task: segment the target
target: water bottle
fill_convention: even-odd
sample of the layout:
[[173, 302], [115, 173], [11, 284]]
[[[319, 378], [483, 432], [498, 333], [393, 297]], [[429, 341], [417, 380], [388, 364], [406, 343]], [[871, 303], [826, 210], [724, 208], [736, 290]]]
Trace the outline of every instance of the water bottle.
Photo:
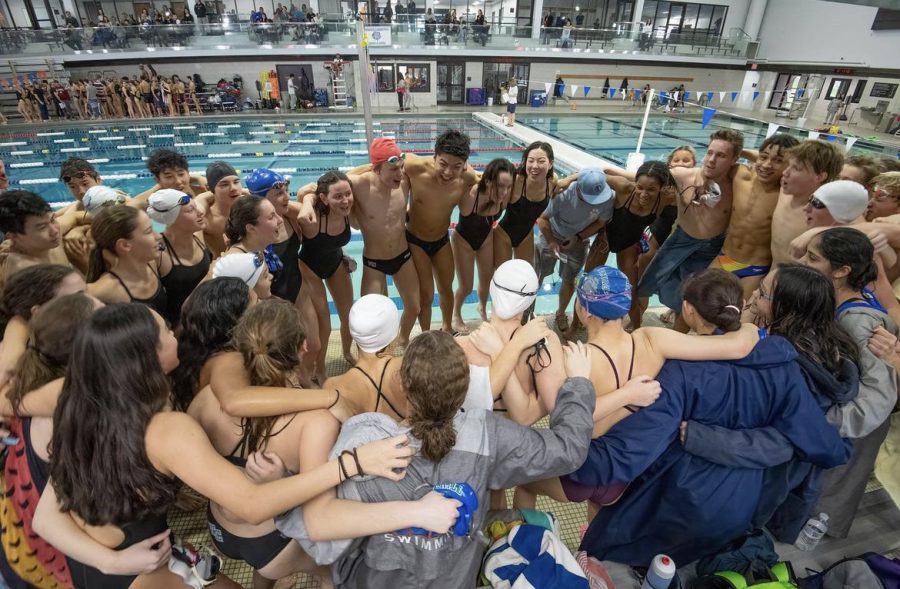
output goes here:
[[674, 562], [670, 557], [661, 554], [656, 556], [653, 560], [649, 568], [640, 589], [668, 589], [676, 572], [676, 567]]
[[809, 519], [800, 533], [795, 543], [795, 547], [803, 551], [810, 551], [814, 550], [821, 539], [828, 529], [828, 515], [825, 513], [821, 513], [817, 516]]

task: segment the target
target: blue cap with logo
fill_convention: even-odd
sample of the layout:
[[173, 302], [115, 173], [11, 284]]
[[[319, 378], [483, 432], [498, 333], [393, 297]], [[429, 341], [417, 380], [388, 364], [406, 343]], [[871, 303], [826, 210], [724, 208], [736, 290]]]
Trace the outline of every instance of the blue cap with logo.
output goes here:
[[285, 184], [285, 178], [279, 173], [267, 168], [260, 168], [252, 171], [246, 178], [245, 184], [249, 192], [254, 196], [263, 197], [278, 184]]
[[610, 200], [613, 196], [614, 192], [609, 186], [606, 179], [606, 174], [600, 168], [585, 168], [579, 172], [577, 180], [577, 187], [583, 199], [591, 205], [600, 205]]
[[607, 266], [600, 266], [581, 276], [577, 286], [577, 297], [582, 306], [592, 315], [605, 320], [614, 320], [623, 318], [630, 310], [632, 301], [632, 286], [626, 276], [620, 270]]

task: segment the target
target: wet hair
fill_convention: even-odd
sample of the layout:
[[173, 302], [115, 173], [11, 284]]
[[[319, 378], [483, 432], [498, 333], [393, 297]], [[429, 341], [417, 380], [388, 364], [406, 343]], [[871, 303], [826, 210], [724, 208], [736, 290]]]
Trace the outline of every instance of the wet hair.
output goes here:
[[123, 206], [103, 206], [95, 213], [91, 225], [91, 231], [96, 245], [90, 254], [87, 274], [85, 278], [88, 283], [94, 282], [107, 270], [103, 252], [106, 251], [114, 253], [117, 241], [121, 239], [131, 239], [133, 233], [138, 227], [138, 221], [141, 211], [135, 207]]
[[894, 198], [900, 201], [900, 171], [893, 172], [887, 172], [877, 175], [872, 181], [872, 185], [878, 187], [891, 193]]
[[824, 231], [818, 236], [819, 246], [823, 256], [830, 264], [833, 271], [845, 266], [849, 267], [850, 271], [846, 278], [847, 286], [855, 290], [861, 290], [876, 279], [878, 272], [874, 257], [874, 248], [868, 237], [859, 230], [848, 227], [839, 227]]
[[175, 151], [167, 149], [158, 149], [151, 153], [147, 161], [147, 167], [153, 176], [157, 177], [167, 169], [179, 169], [188, 170], [188, 163], [185, 156]]
[[691, 146], [686, 144], [677, 147], [672, 150], [669, 155], [666, 162], [667, 166], [670, 166], [673, 160], [676, 153], [680, 151], [688, 151], [691, 155], [693, 159], [695, 166], [697, 162], [696, 150]]
[[667, 165], [659, 161], [647, 161], [639, 167], [635, 175], [635, 181], [643, 176], [647, 176], [656, 180], [659, 184], [661, 189], [676, 186], [675, 181]]
[[179, 366], [172, 372], [172, 395], [174, 408], [186, 411], [197, 392], [200, 373], [207, 360], [215, 354], [230, 349], [234, 328], [248, 306], [250, 289], [242, 279], [230, 277], [222, 277], [200, 283], [184, 303], [180, 320], [181, 330], [178, 339]]
[[469, 382], [468, 364], [464, 352], [449, 333], [441, 331], [428, 331], [415, 338], [409, 345], [403, 357], [400, 373], [402, 385], [407, 395], [409, 410], [408, 418], [413, 436], [422, 441], [422, 455], [432, 462], [440, 462], [456, 443], [455, 416], [464, 402]]
[[20, 415], [21, 403], [27, 393], [55, 379], [63, 377], [67, 366], [75, 337], [94, 311], [95, 300], [82, 292], [57, 298], [47, 303], [30, 322], [31, 334], [25, 351], [18, 363], [7, 396], [16, 415]]
[[9, 233], [24, 234], [26, 221], [28, 216], [43, 217], [52, 212], [50, 205], [42, 198], [33, 192], [22, 190], [10, 190], [0, 194], [0, 232]]
[[256, 225], [259, 219], [261, 203], [266, 199], [262, 199], [255, 197], [246, 195], [237, 198], [232, 205], [224, 230], [225, 235], [232, 244], [242, 241], [246, 236], [246, 225]]
[[881, 156], [879, 159], [879, 165], [882, 172], [900, 172], [900, 159], [895, 157], [887, 156]]
[[317, 197], [315, 201], [315, 208], [318, 214], [327, 214], [331, 208], [318, 197], [320, 195], [328, 195], [330, 188], [335, 184], [342, 181], [346, 181], [350, 185], [352, 191], [352, 184], [346, 174], [338, 170], [332, 170], [327, 172], [318, 178], [316, 186], [316, 193]]
[[844, 156], [844, 165], [850, 165], [861, 170], [863, 174], [863, 180], [862, 184], [868, 189], [873, 185], [873, 179], [878, 176], [881, 170], [878, 161], [874, 158], [870, 156], [860, 155]]
[[[300, 313], [294, 304], [281, 299], [273, 298], [259, 303], [247, 311], [234, 329], [233, 346], [241, 355], [249, 375], [251, 386], [291, 387], [290, 377], [299, 365], [299, 350], [306, 338]], [[246, 418], [241, 421], [243, 433], [247, 440], [248, 447], [254, 451], [263, 449], [272, 435], [272, 429], [281, 416]]]
[[787, 150], [797, 146], [800, 142], [800, 140], [793, 136], [785, 133], [776, 133], [766, 138], [759, 146], [758, 151], [761, 152], [770, 146], [774, 146], [779, 147], [782, 154]]
[[523, 152], [521, 162], [517, 171], [521, 175], [527, 175], [526, 166], [528, 157], [531, 151], [538, 149], [542, 150], [550, 161], [551, 165], [547, 173], [547, 179], [552, 178], [555, 172], [554, 169], [554, 154], [552, 146], [549, 143], [541, 141], [535, 141], [528, 145]]
[[0, 329], [4, 330], [9, 320], [14, 317], [19, 317], [27, 321], [31, 319], [31, 307], [43, 305], [54, 298], [63, 280], [70, 275], [76, 272], [74, 268], [55, 264], [39, 264], [21, 269], [14, 273], [7, 281], [3, 289], [0, 304]]
[[694, 307], [703, 320], [726, 332], [737, 331], [741, 325], [741, 310], [743, 303], [743, 292], [739, 279], [730, 273], [721, 269], [715, 268], [693, 274], [683, 283], [682, 292], [682, 298]]
[[64, 177], [68, 176], [71, 177], [75, 175], [79, 172], [86, 172], [95, 179], [100, 178], [94, 166], [85, 159], [70, 157], [61, 164], [59, 179], [62, 181]]
[[823, 184], [837, 179], [843, 166], [843, 156], [836, 146], [831, 143], [819, 139], [803, 141], [788, 150], [786, 155], [791, 159], [799, 162], [811, 168], [815, 174], [825, 173], [826, 177]]
[[835, 319], [835, 292], [830, 279], [816, 269], [796, 263], [779, 264], [775, 278], [775, 283], [771, 297], [772, 317], [768, 329], [770, 334], [783, 336], [804, 356], [822, 365], [834, 375], [840, 370], [841, 358], [846, 358], [857, 364], [859, 359], [859, 349], [855, 342]]
[[437, 138], [434, 147], [434, 151], [435, 155], [439, 155], [444, 154], [458, 157], [464, 161], [467, 161], [470, 155], [470, 138], [465, 134], [455, 130], [446, 130]]
[[159, 361], [158, 352], [160, 333], [159, 325], [149, 308], [142, 304], [118, 303], [95, 311], [75, 339], [60, 398], [53, 418], [54, 428], [50, 452], [51, 481], [58, 497], [61, 511], [75, 513], [89, 525], [115, 525], [120, 527], [149, 517], [163, 515], [175, 499], [177, 483], [153, 467], [147, 455], [145, 440], [147, 427], [153, 416], [165, 408], [169, 394], [168, 382]]
[[710, 136], [710, 142], [717, 140], [725, 141], [731, 144], [733, 151], [733, 157], [739, 157], [744, 147], [744, 137], [742, 132], [732, 129], [720, 129], [713, 132]]
[[487, 194], [489, 188], [488, 184], [495, 184], [501, 174], [506, 173], [510, 175], [513, 181], [515, 180], [516, 170], [514, 164], [505, 158], [495, 158], [487, 164], [477, 185], [477, 192]]

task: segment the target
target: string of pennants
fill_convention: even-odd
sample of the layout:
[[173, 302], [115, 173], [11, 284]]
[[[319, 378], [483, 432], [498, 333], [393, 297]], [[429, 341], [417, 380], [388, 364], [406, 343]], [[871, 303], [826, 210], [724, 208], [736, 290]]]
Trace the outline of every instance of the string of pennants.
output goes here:
[[[764, 94], [764, 100], [768, 101], [773, 91], [715, 91], [699, 92], [686, 90], [682, 92], [661, 91], [657, 93], [661, 100], [673, 99], [675, 101], [688, 100], [693, 96], [701, 97], [705, 95], [707, 104], [710, 104], [718, 96], [720, 104], [725, 102], [726, 97], [730, 96], [732, 104], [736, 101], [739, 96], [752, 96], [753, 102]], [[568, 88], [571, 97], [575, 97], [578, 89], [582, 89], [582, 97], [587, 97], [596, 86], [569, 84], [563, 83], [560, 90], [560, 94], [564, 94]], [[607, 95], [613, 99], [619, 93], [625, 100], [628, 91], [623, 88], [606, 87]], [[545, 91], [548, 95], [555, 86], [555, 82], [544, 82]], [[634, 97], [639, 100], [644, 92], [643, 89], [635, 88]], [[805, 89], [796, 89], [796, 97], [800, 98], [804, 97]]]
[[5, 78], [0, 78], [0, 87], [7, 89], [11, 87], [16, 81], [23, 85], [27, 82], [36, 82], [39, 80], [43, 80], [47, 79], [48, 71], [39, 71], [35, 72], [30, 72], [26, 74], [17, 75], [12, 77], [12, 81], [8, 80]]

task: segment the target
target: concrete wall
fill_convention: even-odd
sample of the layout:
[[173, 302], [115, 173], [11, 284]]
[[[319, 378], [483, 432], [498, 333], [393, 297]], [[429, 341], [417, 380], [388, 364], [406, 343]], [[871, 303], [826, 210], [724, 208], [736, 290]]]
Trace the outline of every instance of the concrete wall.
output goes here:
[[769, 0], [761, 28], [759, 57], [775, 61], [802, 62], [857, 63], [866, 64], [870, 67], [897, 68], [900, 51], [900, 31], [871, 31], [877, 8], [817, 0]]

